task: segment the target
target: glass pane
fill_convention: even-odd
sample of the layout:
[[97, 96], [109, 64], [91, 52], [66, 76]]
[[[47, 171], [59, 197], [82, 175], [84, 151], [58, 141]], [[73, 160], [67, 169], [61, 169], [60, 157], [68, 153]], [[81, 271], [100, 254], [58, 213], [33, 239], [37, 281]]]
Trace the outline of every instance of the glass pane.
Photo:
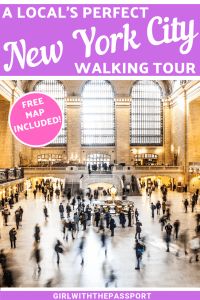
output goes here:
[[63, 113], [64, 121], [60, 133], [49, 146], [66, 145], [67, 141], [67, 136], [66, 131], [67, 133], [66, 123], [67, 125], [66, 118], [66, 105], [65, 101], [66, 97], [66, 92], [64, 86], [60, 81], [54, 80], [42, 80], [37, 83], [34, 88], [34, 91], [41, 92], [48, 94], [57, 101]]
[[110, 146], [114, 145], [115, 141], [115, 116], [114, 93], [112, 87], [110, 83], [106, 81], [95, 80], [93, 81], [88, 81], [85, 85], [82, 92], [82, 99], [81, 122], [81, 142], [83, 146], [92, 146], [105, 145]]
[[130, 127], [131, 135], [131, 145], [162, 145], [163, 139], [163, 116], [162, 95], [161, 90], [159, 86], [156, 82], [152, 81], [139, 81], [133, 86], [132, 91], [131, 114], [131, 129]]

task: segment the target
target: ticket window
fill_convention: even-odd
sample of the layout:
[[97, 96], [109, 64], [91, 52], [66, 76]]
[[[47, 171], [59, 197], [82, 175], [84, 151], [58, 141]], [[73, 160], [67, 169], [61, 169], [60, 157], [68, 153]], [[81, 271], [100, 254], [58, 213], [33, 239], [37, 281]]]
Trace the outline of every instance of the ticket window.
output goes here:
[[156, 165], [157, 165], [157, 159], [156, 159], [147, 158], [143, 159], [143, 165], [146, 166], [152, 166], [153, 164], [153, 166]]
[[144, 154], [139, 154], [135, 155], [134, 165], [135, 164], [137, 166], [150, 166], [157, 165], [158, 159], [158, 155], [154, 154], [151, 154], [148, 153]]

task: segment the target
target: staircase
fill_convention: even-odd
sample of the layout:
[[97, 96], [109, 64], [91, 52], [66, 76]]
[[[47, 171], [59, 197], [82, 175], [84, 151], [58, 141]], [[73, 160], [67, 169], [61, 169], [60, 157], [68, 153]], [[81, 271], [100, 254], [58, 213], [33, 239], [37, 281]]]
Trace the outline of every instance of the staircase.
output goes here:
[[70, 182], [66, 177], [65, 179], [65, 183], [64, 192], [66, 195], [69, 190], [70, 190], [72, 195], [76, 194], [79, 190], [80, 192], [80, 182], [72, 182], [74, 181]]

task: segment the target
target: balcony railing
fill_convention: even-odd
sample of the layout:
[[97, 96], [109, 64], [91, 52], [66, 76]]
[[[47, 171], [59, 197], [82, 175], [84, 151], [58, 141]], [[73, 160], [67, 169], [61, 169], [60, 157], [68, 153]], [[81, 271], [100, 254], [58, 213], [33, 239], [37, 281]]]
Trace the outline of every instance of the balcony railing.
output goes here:
[[13, 168], [11, 169], [0, 169], [0, 184], [23, 178], [24, 178], [24, 172], [23, 168]]

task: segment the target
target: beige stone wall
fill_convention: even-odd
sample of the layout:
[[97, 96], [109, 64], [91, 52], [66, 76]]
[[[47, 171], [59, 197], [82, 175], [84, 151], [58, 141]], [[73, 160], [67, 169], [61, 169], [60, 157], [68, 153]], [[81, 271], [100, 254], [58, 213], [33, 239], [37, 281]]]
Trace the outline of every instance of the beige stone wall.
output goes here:
[[200, 162], [200, 98], [193, 101], [191, 102], [189, 106], [188, 117], [188, 158], [189, 162]]
[[74, 98], [73, 97], [67, 99], [67, 150], [68, 162], [73, 161], [81, 162], [81, 114], [80, 99]]
[[115, 116], [116, 132], [116, 162], [119, 163], [123, 163], [130, 164], [130, 102], [131, 98], [116, 98], [116, 112]]
[[10, 103], [4, 99], [1, 99], [0, 102], [0, 168], [8, 168], [13, 166], [12, 144], [12, 135], [9, 128], [8, 123], [8, 116], [10, 107]]
[[20, 164], [20, 157], [22, 154], [24, 150], [24, 146], [14, 138], [10, 130], [8, 123], [8, 117], [10, 108], [10, 104], [11, 103], [6, 100], [2, 99], [3, 100], [0, 100], [0, 148], [0, 168], [8, 168], [21, 165]]
[[185, 107], [184, 92], [181, 93], [181, 94], [177, 96], [176, 101], [171, 107], [171, 145], [169, 149], [171, 153], [171, 160], [173, 164], [173, 158], [174, 154], [179, 156], [178, 157], [178, 165], [185, 165]]

